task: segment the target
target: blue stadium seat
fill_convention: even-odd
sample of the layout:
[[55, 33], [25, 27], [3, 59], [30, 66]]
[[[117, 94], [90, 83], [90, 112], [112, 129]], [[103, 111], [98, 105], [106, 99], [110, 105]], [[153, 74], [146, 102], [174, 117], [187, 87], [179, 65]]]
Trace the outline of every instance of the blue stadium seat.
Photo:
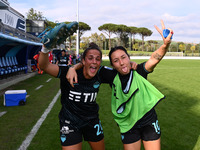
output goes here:
[[0, 60], [0, 75], [2, 78], [5, 73], [5, 68], [4, 70], [3, 65], [1, 61], [1, 57]]
[[4, 67], [8, 72], [8, 74], [11, 74], [12, 73], [11, 66], [10, 68], [8, 63], [7, 65], [5, 58], [3, 56], [2, 59], [2, 63]]
[[20, 70], [20, 69], [17, 65], [14, 60], [14, 57], [11, 57], [11, 61], [14, 66], [16, 66], [17, 72], [21, 71]]
[[15, 73], [15, 70], [12, 66], [11, 62], [9, 61], [9, 57], [5, 57], [5, 59], [7, 66], [11, 71], [11, 73]]
[[6, 67], [5, 67], [3, 63], [2, 58], [0, 58], [0, 65], [1, 71], [0, 71], [2, 76], [5, 77], [7, 77], [8, 71]]
[[18, 68], [17, 67], [12, 60], [12, 57], [8, 57], [8, 59], [11, 65], [14, 70], [15, 73], [18, 72]]
[[20, 66], [19, 65], [17, 61], [17, 59], [14, 55], [13, 59], [14, 63], [18, 68], [19, 71], [23, 71], [23, 68]]

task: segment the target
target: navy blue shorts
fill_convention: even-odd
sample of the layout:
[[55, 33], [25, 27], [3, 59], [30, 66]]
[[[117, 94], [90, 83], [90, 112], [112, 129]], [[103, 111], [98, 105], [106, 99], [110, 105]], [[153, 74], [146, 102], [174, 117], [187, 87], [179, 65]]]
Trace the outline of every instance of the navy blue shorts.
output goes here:
[[121, 137], [123, 144], [129, 144], [139, 141], [139, 140], [150, 141], [156, 140], [160, 138], [161, 134], [160, 125], [159, 127], [158, 120], [155, 120], [155, 122], [152, 122], [152, 123], [142, 127], [138, 128], [134, 128], [134, 127], [127, 132], [125, 133], [121, 133]]
[[64, 123], [60, 121], [60, 137], [61, 145], [64, 146], [68, 146], [77, 144], [83, 141], [83, 137], [85, 141], [96, 142], [100, 141], [104, 138], [103, 129], [101, 125], [101, 122], [98, 117], [97, 119], [91, 121], [85, 126], [79, 129], [78, 130], [70, 126], [69, 127], [70, 122], [66, 121]]

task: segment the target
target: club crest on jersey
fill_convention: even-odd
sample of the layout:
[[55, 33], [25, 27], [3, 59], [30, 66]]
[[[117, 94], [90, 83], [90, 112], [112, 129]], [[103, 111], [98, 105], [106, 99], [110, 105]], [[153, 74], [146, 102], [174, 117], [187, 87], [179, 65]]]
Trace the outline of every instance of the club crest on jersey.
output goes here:
[[65, 135], [61, 135], [61, 137], [60, 137], [62, 142], [65, 142], [66, 140], [66, 136]]
[[101, 84], [97, 81], [96, 81], [93, 86], [94, 88], [98, 88], [100, 85]]

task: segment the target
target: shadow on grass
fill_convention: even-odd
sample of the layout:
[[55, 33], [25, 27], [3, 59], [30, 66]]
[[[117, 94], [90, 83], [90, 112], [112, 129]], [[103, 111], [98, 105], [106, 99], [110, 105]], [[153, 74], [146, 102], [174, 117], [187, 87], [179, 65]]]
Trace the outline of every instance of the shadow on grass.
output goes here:
[[[153, 83], [155, 87], [157, 87], [167, 98], [163, 100], [156, 106], [156, 109], [162, 133], [161, 140], [162, 149], [167, 150], [186, 150], [193, 149], [197, 141], [198, 137], [200, 133], [200, 127], [199, 129], [200, 119], [199, 120], [200, 112], [200, 99], [197, 97], [192, 97], [187, 95], [189, 94], [180, 92], [178, 90], [170, 89], [164, 86], [157, 83]], [[100, 107], [100, 116], [102, 124], [104, 130], [106, 149], [122, 149], [122, 143], [120, 139], [119, 129], [116, 124], [113, 120], [110, 108], [111, 108], [110, 102], [110, 97], [111, 91], [109, 85], [101, 85], [101, 88], [98, 97], [97, 101]]]
[[160, 102], [156, 108], [157, 113], [162, 133], [161, 139], [162, 149], [167, 150], [192, 150], [194, 147], [200, 133], [200, 129], [199, 127], [200, 121], [199, 116], [200, 118], [200, 112], [198, 111], [200, 108], [200, 100], [198, 97], [194, 97], [188, 96], [188, 94], [184, 92], [180, 92], [176, 90], [167, 88], [162, 85], [155, 83], [155, 87], [159, 87], [159, 89], [166, 97], [167, 98]]

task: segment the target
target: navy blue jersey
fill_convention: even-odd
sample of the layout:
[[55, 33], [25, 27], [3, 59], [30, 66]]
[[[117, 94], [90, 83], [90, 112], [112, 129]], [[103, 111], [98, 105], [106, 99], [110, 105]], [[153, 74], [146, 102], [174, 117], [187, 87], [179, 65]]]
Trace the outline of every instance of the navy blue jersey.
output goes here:
[[[60, 120], [66, 122], [70, 123], [73, 127], [78, 128], [77, 129], [86, 125], [92, 120], [98, 117], [99, 106], [96, 102], [96, 99], [99, 89], [101, 83], [107, 83], [111, 85], [117, 73], [117, 71], [112, 69], [105, 66], [101, 66], [97, 74], [91, 79], [86, 79], [83, 74], [83, 69], [77, 70], [78, 79], [78, 83], [74, 85], [74, 89], [67, 80], [66, 77], [69, 67], [67, 66], [65, 67], [59, 67], [59, 73], [57, 77], [60, 78], [61, 96], [61, 101], [62, 107], [59, 116]], [[137, 72], [146, 78], [148, 73], [148, 72], [145, 71], [144, 66], [143, 68], [144, 63], [138, 65], [138, 67]], [[126, 84], [126, 80], [128, 79], [129, 75], [127, 75], [121, 78], [123, 83]]]
[[[59, 115], [60, 120], [70, 122], [70, 124], [74, 127], [80, 128], [81, 127], [89, 123], [89, 121], [98, 117], [99, 106], [96, 102], [97, 93], [98, 93], [100, 85], [103, 81], [105, 83], [108, 81], [104, 81], [104, 80], [99, 73], [100, 71], [101, 73], [101, 69], [106, 69], [103, 67], [101, 67], [96, 75], [91, 79], [86, 79], [83, 74], [83, 69], [81, 69], [77, 71], [78, 79], [78, 83], [74, 85], [74, 89], [67, 80], [66, 77], [69, 68], [68, 66], [66, 67], [59, 67], [59, 71], [58, 78], [60, 78], [61, 96], [61, 100], [62, 108]], [[112, 70], [106, 70], [109, 72]]]

